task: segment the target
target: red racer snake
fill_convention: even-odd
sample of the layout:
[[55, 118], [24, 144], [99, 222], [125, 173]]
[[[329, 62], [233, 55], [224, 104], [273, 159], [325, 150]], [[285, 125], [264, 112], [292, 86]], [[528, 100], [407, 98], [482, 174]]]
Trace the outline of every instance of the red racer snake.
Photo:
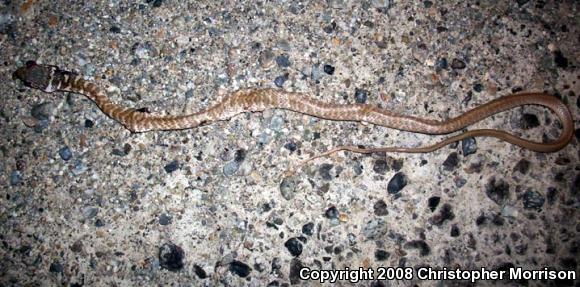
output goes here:
[[27, 86], [47, 92], [66, 91], [85, 95], [94, 102], [107, 115], [132, 132], [142, 132], [158, 130], [175, 130], [188, 129], [213, 122], [227, 120], [240, 113], [262, 111], [275, 108], [288, 110], [327, 120], [364, 122], [405, 131], [427, 134], [447, 134], [457, 131], [497, 113], [523, 105], [539, 105], [550, 109], [559, 118], [562, 130], [559, 138], [550, 142], [542, 143], [527, 140], [498, 129], [482, 129], [472, 130], [450, 137], [430, 146], [413, 148], [397, 147], [362, 148], [355, 146], [340, 146], [308, 160], [343, 150], [360, 153], [389, 152], [424, 153], [436, 150], [448, 144], [470, 137], [494, 137], [536, 152], [554, 152], [563, 148], [571, 141], [574, 131], [573, 119], [567, 106], [558, 98], [544, 93], [520, 93], [501, 97], [476, 107], [454, 118], [442, 121], [433, 120], [398, 114], [366, 104], [338, 104], [322, 102], [303, 93], [289, 92], [279, 89], [244, 89], [233, 92], [220, 102], [204, 110], [192, 114], [175, 116], [165, 116], [152, 114], [114, 104], [106, 95], [105, 91], [94, 83], [84, 80], [82, 76], [71, 72], [62, 70], [55, 66], [37, 64], [33, 61], [28, 61], [25, 66], [19, 68], [13, 75]]

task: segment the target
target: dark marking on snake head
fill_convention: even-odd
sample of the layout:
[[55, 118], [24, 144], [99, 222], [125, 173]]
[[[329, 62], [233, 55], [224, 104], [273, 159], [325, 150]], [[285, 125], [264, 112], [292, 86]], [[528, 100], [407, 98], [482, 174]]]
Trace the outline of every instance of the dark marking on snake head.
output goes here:
[[76, 74], [62, 70], [55, 66], [38, 64], [34, 61], [30, 60], [25, 63], [25, 65], [17, 69], [13, 74], [13, 78], [21, 80], [26, 86], [48, 92], [52, 92], [58, 90], [60, 85], [63, 81], [65, 75], [71, 76]]

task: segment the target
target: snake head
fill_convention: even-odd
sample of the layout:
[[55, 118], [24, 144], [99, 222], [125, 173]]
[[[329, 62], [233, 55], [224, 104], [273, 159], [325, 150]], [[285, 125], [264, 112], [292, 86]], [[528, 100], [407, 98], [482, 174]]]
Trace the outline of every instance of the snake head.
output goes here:
[[27, 61], [25, 65], [16, 70], [13, 74], [13, 79], [20, 79], [26, 86], [37, 89], [47, 92], [52, 92], [57, 90], [57, 86], [53, 84], [54, 77], [60, 73], [59, 67], [54, 66], [37, 64], [35, 61]]

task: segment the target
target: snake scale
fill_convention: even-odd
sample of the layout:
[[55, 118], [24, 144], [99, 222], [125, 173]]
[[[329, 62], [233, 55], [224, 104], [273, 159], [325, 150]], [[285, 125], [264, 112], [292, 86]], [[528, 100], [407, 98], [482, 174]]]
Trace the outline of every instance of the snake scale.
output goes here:
[[117, 105], [110, 100], [103, 89], [75, 73], [63, 70], [55, 66], [38, 64], [33, 61], [29, 61], [14, 73], [14, 77], [20, 79], [26, 86], [47, 92], [66, 91], [85, 95], [94, 102], [106, 115], [120, 123], [131, 132], [144, 132], [158, 130], [177, 130], [194, 128], [204, 124], [227, 120], [240, 113], [262, 111], [275, 108], [288, 110], [328, 120], [364, 122], [405, 131], [427, 134], [447, 134], [457, 131], [497, 113], [523, 105], [539, 105], [548, 108], [558, 116], [562, 130], [559, 138], [550, 142], [542, 143], [527, 140], [497, 129], [482, 129], [472, 130], [450, 137], [430, 146], [413, 148], [395, 147], [364, 148], [356, 146], [340, 146], [314, 158], [330, 154], [340, 150], [346, 150], [359, 153], [390, 152], [424, 153], [436, 150], [448, 144], [470, 137], [494, 137], [536, 152], [554, 152], [563, 148], [571, 141], [574, 131], [573, 119], [567, 106], [558, 98], [544, 93], [520, 93], [502, 97], [476, 107], [454, 118], [442, 121], [433, 120], [398, 114], [367, 104], [338, 104], [322, 102], [303, 93], [285, 91], [280, 89], [244, 89], [233, 92], [220, 102], [204, 110], [189, 115], [167, 116], [157, 115]]

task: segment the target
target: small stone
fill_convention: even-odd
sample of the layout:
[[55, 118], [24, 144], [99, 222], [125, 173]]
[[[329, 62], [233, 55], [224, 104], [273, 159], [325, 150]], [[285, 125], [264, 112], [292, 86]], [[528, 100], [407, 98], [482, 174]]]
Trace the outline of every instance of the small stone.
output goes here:
[[465, 62], [456, 58], [455, 57], [452, 61], [451, 66], [452, 69], [462, 69], [466, 68], [466, 66]]
[[94, 122], [93, 121], [89, 119], [85, 119], [84, 126], [86, 128], [92, 128], [94, 126]]
[[194, 264], [194, 271], [198, 278], [203, 279], [207, 278], [208, 277], [206, 272], [205, 271], [202, 267], [196, 264]]
[[433, 196], [428, 199], [428, 206], [432, 213], [433, 212], [434, 212], [438, 205], [439, 205], [440, 201], [440, 197], [438, 196]]
[[541, 124], [540, 123], [537, 116], [533, 114], [525, 113], [524, 113], [521, 120], [521, 128], [526, 130], [529, 129], [537, 127]]
[[362, 104], [366, 103], [368, 96], [368, 91], [363, 89], [355, 88], [355, 99], [356, 103]]
[[434, 225], [437, 226], [441, 226], [447, 221], [454, 220], [455, 216], [452, 210], [452, 206], [449, 204], [444, 204], [441, 208], [438, 214], [435, 215], [430, 218], [429, 217], [429, 222]]
[[325, 213], [325, 217], [327, 217], [329, 219], [338, 219], [340, 214], [338, 210], [335, 206], [332, 206], [326, 210]]
[[363, 228], [362, 233], [370, 240], [379, 239], [384, 237], [388, 230], [388, 226], [386, 221], [384, 219], [380, 218], [375, 218], [367, 222]]
[[11, 186], [15, 186], [20, 185], [20, 184], [22, 180], [22, 176], [19, 170], [13, 170], [10, 175], [10, 182]]
[[277, 115], [272, 117], [269, 124], [269, 128], [275, 131], [281, 131], [284, 126], [284, 124], [285, 122], [283, 118]]
[[72, 156], [72, 152], [68, 146], [64, 146], [66, 147], [61, 148], [58, 152], [62, 160], [67, 161], [71, 159], [73, 155]]
[[77, 160], [74, 165], [73, 170], [72, 168], [72, 173], [76, 176], [77, 176], [86, 172], [88, 168], [87, 167], [81, 160]]
[[277, 57], [276, 58], [276, 62], [278, 66], [282, 68], [286, 68], [290, 66], [291, 64], [289, 60], [289, 56], [284, 54]]
[[293, 152], [297, 150], [297, 144], [294, 142], [292, 141], [287, 143], [284, 145], [284, 149], [285, 148], [291, 152]]
[[233, 160], [234, 161], [230, 161], [224, 165], [223, 170], [223, 174], [228, 177], [233, 176], [239, 169], [241, 165], [240, 162]]
[[166, 269], [173, 272], [176, 272], [180, 270], [185, 266], [183, 261], [184, 257], [184, 252], [182, 248], [172, 243], [164, 243], [159, 249], [158, 255], [159, 259], [159, 264], [162, 269]]
[[296, 257], [300, 255], [302, 255], [301, 254], [303, 250], [302, 242], [296, 238], [291, 238], [285, 242], [284, 246], [285, 246], [292, 256]]
[[329, 75], [333, 75], [335, 71], [335, 68], [332, 66], [328, 64], [325, 64], [323, 67], [324, 72]]
[[172, 216], [169, 215], [165, 213], [162, 213], [159, 217], [158, 221], [160, 225], [165, 226], [171, 224], [172, 220]]
[[562, 52], [558, 50], [554, 52], [554, 60], [556, 64], [559, 68], [567, 68], [568, 66], [568, 59], [563, 56]]
[[152, 7], [157, 8], [161, 6], [163, 2], [163, 0], [154, 0], [152, 6]]
[[524, 175], [527, 174], [530, 168], [531, 164], [531, 162], [526, 159], [520, 159], [514, 168], [514, 172], [517, 171]]
[[49, 267], [49, 271], [52, 273], [62, 273], [64, 271], [64, 267], [63, 266], [60, 262], [56, 261], [55, 261], [51, 263]]
[[428, 244], [423, 240], [413, 240], [415, 241], [406, 242], [404, 246], [405, 248], [418, 249], [420, 250], [420, 255], [422, 256], [426, 256], [430, 254], [430, 248]]
[[486, 195], [493, 201], [497, 204], [501, 206], [505, 204], [509, 198], [509, 184], [502, 179], [497, 180], [493, 176], [486, 185], [485, 190]]
[[379, 159], [375, 161], [373, 165], [373, 171], [381, 175], [385, 175], [387, 171], [391, 170], [390, 169], [386, 160], [382, 159]]
[[480, 92], [483, 90], [483, 85], [480, 83], [476, 83], [473, 87], [473, 89], [474, 91], [479, 93]]
[[87, 206], [82, 209], [82, 214], [84, 218], [89, 219], [93, 218], [98, 214], [99, 210], [99, 208], [92, 206]]
[[459, 164], [459, 160], [458, 153], [456, 152], [452, 152], [446, 159], [443, 163], [443, 169], [447, 171], [451, 171], [455, 169], [456, 169]]
[[424, 8], [428, 8], [426, 9], [430, 8], [433, 4], [433, 2], [431, 1], [427, 0], [423, 2]]
[[458, 237], [460, 234], [460, 230], [458, 226], [454, 224], [454, 226], [453, 224], [451, 228], [450, 235], [452, 237]]
[[175, 160], [164, 166], [164, 171], [165, 169], [166, 173], [171, 173], [175, 171], [179, 168], [179, 165], [177, 160]]
[[242, 262], [235, 260], [230, 263], [229, 267], [229, 271], [243, 278], [247, 277], [251, 272], [253, 270], [248, 265]]
[[52, 114], [53, 108], [52, 104], [48, 103], [41, 103], [33, 106], [31, 110], [31, 116], [40, 121], [45, 120], [45, 121], [49, 119], [51, 114]]
[[472, 154], [476, 153], [477, 149], [477, 145], [476, 140], [474, 137], [470, 137], [462, 140], [461, 143], [463, 154], [464, 157], [469, 155]]
[[108, 30], [112, 33], [121, 33], [121, 29], [117, 26], [113, 26]]
[[448, 62], [446, 58], [438, 58], [436, 62], [436, 71], [444, 70], [448, 68]]
[[374, 254], [375, 258], [375, 260], [379, 261], [383, 261], [387, 260], [390, 256], [390, 253], [385, 250], [381, 249], [377, 249]]
[[274, 59], [275, 55], [271, 49], [268, 49], [261, 52], [258, 60], [261, 67], [265, 69], [271, 68], [272, 67], [274, 63]]
[[282, 88], [284, 84], [287, 79], [288, 78], [284, 75], [280, 76], [277, 76], [274, 81], [275, 85], [280, 88]]
[[313, 222], [310, 222], [302, 226], [302, 233], [309, 236], [312, 236], [314, 232], [314, 226], [315, 226]]
[[100, 219], [96, 219], [95, 222], [95, 226], [97, 227], [101, 227], [105, 226], [105, 222], [102, 219], [98, 218]]
[[387, 186], [387, 190], [389, 194], [396, 194], [402, 190], [407, 184], [407, 179], [406, 175], [402, 172], [397, 172], [391, 179], [388, 184]]
[[289, 200], [293, 199], [295, 195], [296, 185], [297, 185], [296, 178], [292, 177], [285, 177], [280, 184], [279, 188], [282, 195], [284, 199]]
[[374, 209], [374, 214], [378, 216], [384, 216], [388, 215], [387, 205], [384, 200], [381, 199], [376, 202], [373, 207]]
[[528, 209], [537, 210], [541, 209], [545, 202], [545, 199], [539, 192], [529, 190], [524, 193], [523, 198], [523, 204], [525, 209]]
[[323, 163], [319, 168], [319, 173], [324, 180], [332, 180], [333, 178], [334, 177], [330, 174], [331, 170], [334, 166], [334, 165], [326, 163]]

